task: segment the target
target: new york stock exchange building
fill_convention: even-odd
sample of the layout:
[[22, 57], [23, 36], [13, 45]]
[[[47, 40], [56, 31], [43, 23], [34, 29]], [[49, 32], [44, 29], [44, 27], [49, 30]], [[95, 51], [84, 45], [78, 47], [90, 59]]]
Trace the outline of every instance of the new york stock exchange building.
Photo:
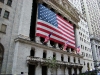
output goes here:
[[[77, 46], [78, 48], [77, 41], [77, 36], [76, 35], [79, 28], [78, 24], [79, 20], [80, 22], [79, 15], [75, 9], [76, 8], [73, 8], [67, 0], [23, 0], [17, 0], [19, 1], [15, 1], [15, 4], [16, 8], [13, 8], [16, 10], [15, 13], [16, 14], [13, 19], [14, 19], [13, 24], [12, 30], [13, 32], [8, 34], [12, 34], [11, 38], [10, 39], [12, 40], [6, 39], [9, 43], [9, 49], [4, 42], [3, 45], [0, 50], [4, 50], [4, 52], [5, 56], [1, 55], [3, 56], [2, 63], [1, 74], [5, 74], [3, 73], [10, 74], [16, 74], [35, 75], [70, 75], [75, 74], [77, 75], [81, 73], [84, 66], [83, 63], [83, 57], [80, 52], [78, 55], [77, 50]], [[5, 50], [6, 52], [10, 52], [7, 54], [5, 54]], [[4, 61], [8, 60], [7, 61], [7, 62]], [[90, 68], [89, 65], [88, 68]]]

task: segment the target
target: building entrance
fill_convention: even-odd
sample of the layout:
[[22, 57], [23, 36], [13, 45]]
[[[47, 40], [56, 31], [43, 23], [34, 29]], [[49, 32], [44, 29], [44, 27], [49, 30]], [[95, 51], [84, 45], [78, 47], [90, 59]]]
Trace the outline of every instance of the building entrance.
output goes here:
[[71, 75], [72, 75], [72, 71], [71, 68], [68, 68], [68, 74]]
[[42, 75], [47, 75], [47, 66], [42, 66]]
[[29, 64], [28, 71], [28, 75], [35, 75], [35, 65], [33, 65]]
[[1, 74], [2, 65], [4, 52], [4, 48], [2, 44], [0, 42], [0, 72]]

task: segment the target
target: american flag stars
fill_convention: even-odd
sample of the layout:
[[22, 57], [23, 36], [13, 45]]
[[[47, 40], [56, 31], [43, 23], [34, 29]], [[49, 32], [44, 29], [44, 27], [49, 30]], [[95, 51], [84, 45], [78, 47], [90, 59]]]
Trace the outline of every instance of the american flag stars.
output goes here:
[[48, 8], [41, 4], [39, 4], [38, 7], [38, 16], [37, 25], [36, 36], [44, 37], [44, 38], [51, 32], [53, 32], [52, 37], [51, 35], [50, 40], [54, 41], [55, 42], [60, 44], [64, 44], [67, 39], [69, 41], [69, 45], [67, 45], [73, 48], [75, 48], [75, 41], [74, 30], [73, 25], [69, 23], [64, 19], [60, 16], [54, 12], [52, 11]]

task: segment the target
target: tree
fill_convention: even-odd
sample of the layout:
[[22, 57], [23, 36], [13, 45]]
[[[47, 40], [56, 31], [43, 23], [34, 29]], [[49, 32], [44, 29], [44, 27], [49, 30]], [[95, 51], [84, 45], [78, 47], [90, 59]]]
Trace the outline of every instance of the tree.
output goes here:
[[47, 64], [47, 65], [50, 69], [51, 75], [53, 75], [54, 69], [55, 68], [57, 68], [57, 61], [55, 57], [54, 58], [50, 57], [46, 60]]

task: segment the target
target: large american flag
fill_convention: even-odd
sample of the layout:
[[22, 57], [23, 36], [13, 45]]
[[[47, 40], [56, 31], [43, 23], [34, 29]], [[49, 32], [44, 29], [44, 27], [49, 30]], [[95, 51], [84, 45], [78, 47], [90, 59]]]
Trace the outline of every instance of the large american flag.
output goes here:
[[74, 30], [73, 25], [69, 23], [60, 16], [55, 13], [43, 5], [42, 4], [38, 4], [38, 17], [36, 31], [36, 36], [39, 36], [45, 38], [51, 31], [53, 33], [50, 38], [50, 40], [51, 40], [57, 43], [64, 45], [65, 41], [69, 41], [68, 46], [72, 47], [70, 48], [75, 48], [75, 41]]

